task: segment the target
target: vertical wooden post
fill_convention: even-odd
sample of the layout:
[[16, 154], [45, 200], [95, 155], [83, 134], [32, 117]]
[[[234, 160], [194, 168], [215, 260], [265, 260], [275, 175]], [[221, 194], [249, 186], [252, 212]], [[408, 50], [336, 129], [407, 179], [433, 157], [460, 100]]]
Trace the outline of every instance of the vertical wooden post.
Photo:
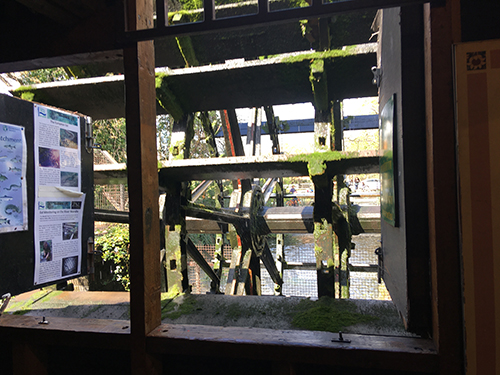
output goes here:
[[425, 64], [427, 167], [430, 252], [431, 263], [433, 338], [441, 358], [440, 374], [463, 374], [463, 337], [461, 329], [456, 328], [463, 326], [461, 287], [459, 225], [457, 180], [455, 155], [456, 151], [454, 112], [452, 44], [460, 41], [460, 1], [447, 1], [445, 6], [437, 7], [425, 3], [424, 10], [424, 38]]
[[[132, 374], [161, 374], [161, 363], [146, 352], [146, 335], [156, 328], [161, 322], [160, 307], [160, 270], [158, 266], [160, 246], [158, 192], [158, 180], [156, 146], [156, 107], [154, 46], [152, 41], [136, 42], [124, 49], [124, 60], [126, 95], [126, 121], [128, 164], [128, 183], [130, 199], [130, 245], [131, 263], [130, 267], [131, 285], [131, 333], [133, 337], [131, 352]], [[128, 0], [126, 4], [127, 27], [129, 31], [153, 27], [153, 1]]]
[[325, 296], [335, 297], [335, 261], [333, 252], [336, 238], [333, 231], [332, 216], [332, 208], [333, 180], [329, 177], [325, 175], [313, 176], [315, 200], [314, 211], [313, 215], [314, 219], [314, 236], [317, 276], [318, 297]]
[[[185, 215], [181, 209], [182, 202], [191, 199], [191, 182], [189, 181], [171, 183], [167, 189], [165, 211], [163, 216], [166, 224], [165, 237], [165, 249], [166, 269], [168, 284], [168, 292], [174, 295], [182, 293], [190, 292], [190, 288], [188, 276], [187, 253], [187, 237]], [[174, 160], [189, 159], [191, 143], [193, 136], [193, 128], [194, 114], [184, 114], [180, 120], [174, 122], [172, 132], [169, 159]]]

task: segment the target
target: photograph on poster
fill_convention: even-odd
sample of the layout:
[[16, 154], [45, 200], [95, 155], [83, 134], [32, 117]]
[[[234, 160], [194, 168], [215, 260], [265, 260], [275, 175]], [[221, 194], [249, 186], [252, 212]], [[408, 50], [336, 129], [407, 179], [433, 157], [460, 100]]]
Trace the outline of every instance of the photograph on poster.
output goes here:
[[41, 167], [60, 168], [60, 155], [59, 150], [41, 147], [39, 149], [39, 166]]
[[67, 222], [62, 224], [63, 232], [63, 240], [69, 240], [78, 239], [78, 222]]
[[62, 263], [62, 271], [61, 273], [63, 277], [69, 276], [74, 274], [77, 273], [78, 260], [78, 256], [71, 256], [73, 257], [63, 258]]
[[60, 146], [70, 148], [77, 149], [78, 147], [78, 133], [61, 128], [60, 131]]
[[40, 244], [40, 261], [43, 262], [48, 261], [52, 261], [52, 242], [53, 241], [50, 240], [46, 241], [41, 241]]
[[72, 172], [67, 172], [61, 171], [61, 186], [68, 187], [77, 187], [78, 185], [78, 173]]

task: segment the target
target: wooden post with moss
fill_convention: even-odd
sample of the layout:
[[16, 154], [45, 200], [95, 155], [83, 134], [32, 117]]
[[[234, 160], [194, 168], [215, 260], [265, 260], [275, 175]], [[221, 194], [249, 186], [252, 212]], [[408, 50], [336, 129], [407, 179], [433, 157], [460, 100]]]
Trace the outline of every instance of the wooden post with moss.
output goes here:
[[332, 218], [332, 204], [333, 182], [326, 174], [322, 175], [312, 176], [314, 186], [315, 202], [313, 215], [314, 225], [314, 237], [317, 277], [318, 297], [327, 296], [335, 298], [335, 278], [334, 247], [334, 236]]
[[185, 198], [183, 193], [185, 190], [184, 183], [177, 182], [171, 184], [167, 191], [163, 215], [165, 222], [165, 254], [164, 263], [166, 267], [167, 281], [167, 290], [170, 295], [174, 296], [181, 293], [189, 292], [189, 285], [187, 263], [187, 238], [185, 217], [181, 211], [181, 203]]
[[[314, 184], [315, 203], [314, 208], [314, 234], [317, 277], [318, 297], [327, 296], [335, 298], [335, 284], [339, 276], [335, 273], [338, 269], [336, 253], [336, 238], [333, 231], [332, 213], [333, 179], [318, 166], [309, 166], [309, 171], [318, 169], [318, 173], [311, 173], [311, 177]], [[312, 59], [310, 66], [310, 81], [314, 98], [315, 115], [314, 124], [315, 139], [314, 146], [314, 151], [322, 153], [332, 150], [331, 108], [328, 96], [327, 78], [323, 58]]]
[[[165, 221], [165, 259], [167, 278], [167, 289], [169, 293], [174, 295], [190, 291], [188, 276], [187, 259], [187, 236], [185, 216], [181, 209], [181, 205], [189, 200], [191, 194], [189, 181], [172, 183], [167, 186], [165, 207], [163, 216]], [[188, 159], [190, 154], [190, 146], [193, 135], [193, 122], [194, 118], [193, 114], [183, 114], [181, 119], [174, 122], [169, 156], [170, 160], [177, 159]]]
[[341, 208], [344, 208], [342, 212], [345, 219], [345, 223], [343, 220], [337, 224], [337, 228], [338, 234], [345, 237], [338, 242], [343, 246], [339, 247], [339, 256], [340, 268], [339, 270], [340, 298], [350, 298], [349, 258], [351, 252], [352, 244], [351, 240], [352, 236], [349, 213], [350, 209], [350, 194], [348, 188], [344, 187], [339, 194], [339, 204]]

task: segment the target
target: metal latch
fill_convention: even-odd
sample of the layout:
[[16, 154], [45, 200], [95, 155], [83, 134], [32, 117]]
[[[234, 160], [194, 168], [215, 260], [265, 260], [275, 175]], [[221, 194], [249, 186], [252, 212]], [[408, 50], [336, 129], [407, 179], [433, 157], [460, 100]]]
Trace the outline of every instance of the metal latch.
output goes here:
[[341, 331], [339, 331], [338, 334], [338, 338], [336, 339], [332, 339], [331, 342], [346, 343], [351, 343], [351, 340], [345, 339]]
[[92, 152], [92, 149], [101, 149], [101, 145], [99, 144], [95, 144], [93, 135], [92, 118], [88, 116], [87, 116], [85, 120], [85, 147], [87, 152], [90, 153]]
[[381, 69], [375, 66], [374, 65], [371, 69], [372, 73], [373, 73], [374, 77], [372, 81], [372, 84], [378, 86], [376, 87], [380, 87], [381, 76], [382, 74]]
[[377, 254], [378, 260], [378, 283], [380, 284], [384, 275], [384, 265], [383, 252], [381, 247], [378, 247], [375, 251], [376, 256]]

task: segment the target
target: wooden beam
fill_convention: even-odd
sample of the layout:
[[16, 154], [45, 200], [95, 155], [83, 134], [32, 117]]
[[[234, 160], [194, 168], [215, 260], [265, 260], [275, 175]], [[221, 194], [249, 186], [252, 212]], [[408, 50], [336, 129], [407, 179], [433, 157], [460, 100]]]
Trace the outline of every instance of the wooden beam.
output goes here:
[[352, 341], [348, 344], [331, 341], [339, 335], [333, 333], [295, 330], [277, 330], [260, 328], [230, 327], [219, 327], [196, 325], [163, 324], [148, 336], [148, 346], [152, 351], [166, 355], [181, 355], [187, 353], [207, 353], [211, 352], [224, 353], [224, 359], [256, 359], [273, 362], [280, 361], [297, 364], [329, 365], [334, 371], [336, 367], [348, 367], [356, 373], [368, 373], [379, 370], [403, 374], [418, 373], [436, 374], [439, 358], [433, 346], [432, 341], [418, 338], [347, 334], [343, 337]]
[[433, 338], [441, 358], [440, 374], [460, 374], [464, 373], [463, 344], [463, 328], [464, 319], [462, 315], [461, 274], [458, 198], [458, 190], [456, 163], [456, 141], [454, 117], [453, 66], [451, 50], [454, 43], [460, 42], [460, 15], [460, 1], [448, 1], [444, 7], [433, 7], [426, 3], [424, 9], [425, 84], [426, 88], [427, 166], [429, 226], [432, 298]]
[[[159, 172], [160, 186], [165, 188], [169, 181], [182, 181], [216, 179], [226, 180], [260, 178], [288, 177], [309, 176], [308, 163], [309, 156], [313, 166], [322, 164], [316, 154], [295, 156], [281, 155], [272, 155], [256, 157], [230, 157], [206, 159], [177, 160], [167, 162]], [[379, 157], [370, 155], [361, 152], [356, 156], [351, 152], [339, 152], [337, 161], [327, 157], [335, 154], [325, 153], [325, 174], [332, 176], [340, 174], [379, 173]], [[102, 171], [95, 177], [101, 179], [105, 177], [106, 172]], [[116, 176], [117, 172], [112, 173]]]
[[130, 331], [130, 322], [122, 320], [102, 319], [90, 319], [47, 317], [48, 324], [38, 324], [42, 319], [39, 317], [24, 315], [24, 316], [4, 314], [0, 320], [1, 337], [0, 342], [8, 342], [15, 341], [20, 343], [25, 342], [33, 342], [42, 347], [48, 347], [54, 345], [65, 345], [77, 347], [92, 347], [98, 349], [107, 349], [112, 348], [118, 350], [128, 350], [131, 342]]
[[65, 26], [69, 26], [76, 23], [80, 19], [72, 13], [48, 1], [44, 0], [37, 1], [25, 0], [16, 0], [20, 3], [30, 8], [33, 12], [38, 13], [49, 18], [58, 23]]
[[[263, 60], [254, 60], [250, 62], [216, 64], [209, 66], [170, 70], [165, 68], [157, 70], [158, 78], [162, 83], [157, 90], [158, 100], [171, 102], [156, 105], [157, 114], [164, 114], [168, 112], [179, 120], [183, 113], [230, 108], [258, 107], [264, 105], [299, 103], [308, 102], [313, 99], [310, 80], [309, 60], [323, 55], [319, 54], [302, 54], [294, 57], [283, 55]], [[96, 119], [123, 117], [125, 112], [123, 100], [125, 89], [123, 76], [115, 75], [39, 84], [22, 88], [12, 93], [19, 97], [25, 90], [34, 94], [34, 101], [82, 113]], [[377, 88], [371, 82], [373, 76], [370, 69], [376, 62], [374, 44], [366, 46], [370, 51], [345, 56], [343, 51], [331, 52], [331, 56], [325, 58], [324, 69], [328, 78], [321, 81], [328, 86], [329, 95], [323, 101], [346, 98], [373, 96], [377, 96]], [[176, 106], [172, 105], [172, 94], [176, 99]], [[229, 121], [234, 117], [231, 109]], [[219, 95], [211, 95], [216, 91]]]
[[[147, 353], [144, 337], [161, 323], [160, 298], [160, 268], [158, 264], [160, 245], [157, 160], [156, 149], [156, 132], [154, 46], [152, 41], [134, 43], [124, 50], [125, 83], [126, 87], [126, 122], [128, 165], [128, 184], [130, 200], [130, 266], [131, 288], [130, 294], [131, 328], [133, 347], [131, 352], [132, 366], [132, 374], [161, 374], [161, 361]], [[126, 5], [128, 30], [135, 30], [153, 27], [153, 12], [152, 1], [129, 0]]]
[[247, 15], [240, 17], [231, 17], [214, 20], [210, 19], [199, 22], [194, 22], [179, 24], [175, 26], [136, 31], [130, 31], [125, 34], [122, 41], [125, 45], [134, 41], [146, 40], [150, 40], [172, 35], [178, 36], [210, 32], [221, 30], [235, 30], [251, 26], [266, 24], [278, 24], [290, 20], [300, 20], [315, 17], [329, 17], [338, 14], [370, 9], [391, 8], [400, 6], [420, 3], [424, 3], [426, 0], [349, 0], [344, 1], [324, 3], [319, 6], [303, 7], [296, 7], [280, 11], [266, 12], [261, 11], [262, 7], [259, 7], [259, 13]]

